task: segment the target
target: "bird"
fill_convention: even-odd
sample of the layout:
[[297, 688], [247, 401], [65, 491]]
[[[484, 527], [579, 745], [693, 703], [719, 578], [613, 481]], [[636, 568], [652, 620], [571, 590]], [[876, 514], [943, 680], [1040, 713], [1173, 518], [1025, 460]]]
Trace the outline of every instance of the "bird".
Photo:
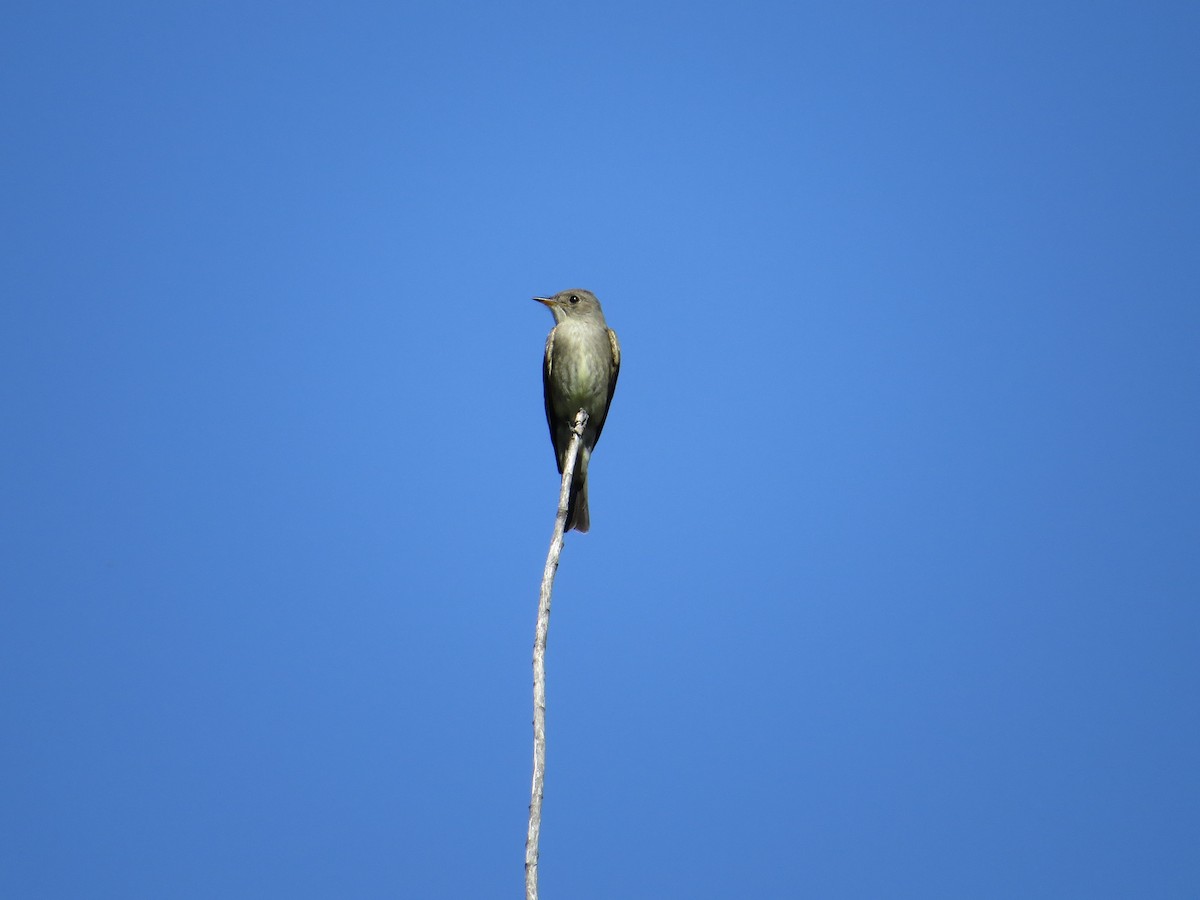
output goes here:
[[603, 428], [615, 389], [620, 367], [621, 352], [616, 333], [607, 326], [599, 301], [589, 290], [569, 289], [548, 297], [532, 298], [550, 309], [556, 322], [546, 341], [543, 368], [543, 380], [545, 411], [559, 473], [563, 470], [575, 417], [581, 408], [588, 414], [570, 490], [566, 529], [587, 532], [590, 526], [587, 485], [587, 475], [590, 456]]

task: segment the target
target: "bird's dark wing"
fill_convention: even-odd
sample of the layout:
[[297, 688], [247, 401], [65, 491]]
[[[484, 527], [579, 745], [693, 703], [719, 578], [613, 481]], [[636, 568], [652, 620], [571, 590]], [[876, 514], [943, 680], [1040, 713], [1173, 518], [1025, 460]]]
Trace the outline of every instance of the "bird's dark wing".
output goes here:
[[612, 329], [608, 329], [608, 335], [612, 356], [613, 367], [608, 389], [608, 394], [604, 409], [603, 417], [597, 426], [594, 444], [598, 442], [614, 393], [619, 373], [621, 353], [619, 344], [616, 334]]
[[549, 334], [546, 341], [543, 366], [543, 385], [545, 413], [559, 471], [562, 472], [562, 450], [558, 444], [552, 407], [550, 378], [553, 364], [553, 352], [556, 327]]

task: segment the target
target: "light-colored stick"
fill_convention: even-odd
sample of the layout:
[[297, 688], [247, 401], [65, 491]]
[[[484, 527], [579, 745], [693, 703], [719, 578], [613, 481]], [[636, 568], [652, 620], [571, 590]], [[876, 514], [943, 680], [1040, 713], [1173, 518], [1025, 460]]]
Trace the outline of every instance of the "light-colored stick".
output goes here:
[[546, 712], [545, 659], [553, 583], [563, 545], [572, 478], [588, 415], [582, 408], [575, 417], [571, 439], [564, 462], [558, 509], [551, 544], [542, 579], [533, 653], [534, 741], [533, 770], [525, 860], [525, 882], [526, 900], [538, 900], [538, 861], [545, 767], [545, 716]]

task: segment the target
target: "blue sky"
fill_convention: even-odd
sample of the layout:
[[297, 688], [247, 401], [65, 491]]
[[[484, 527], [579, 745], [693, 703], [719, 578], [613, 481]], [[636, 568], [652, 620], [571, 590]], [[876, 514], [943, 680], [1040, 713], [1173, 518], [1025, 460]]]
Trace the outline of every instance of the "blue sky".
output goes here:
[[567, 537], [548, 645], [550, 731], [541, 879], [545, 898], [1022, 898], [1185, 897], [1200, 892], [1200, 553], [1200, 289], [1199, 12], [1187, 3], [477, 4], [67, 3], [10, 4], [0, 19], [3, 434], [0, 489], [0, 896], [26, 898], [519, 897], [531, 758], [530, 655], [538, 587], [559, 487], [540, 397], [540, 357], [552, 318], [529, 298], [575, 286], [595, 290], [623, 344], [622, 378], [591, 471], [592, 533]]

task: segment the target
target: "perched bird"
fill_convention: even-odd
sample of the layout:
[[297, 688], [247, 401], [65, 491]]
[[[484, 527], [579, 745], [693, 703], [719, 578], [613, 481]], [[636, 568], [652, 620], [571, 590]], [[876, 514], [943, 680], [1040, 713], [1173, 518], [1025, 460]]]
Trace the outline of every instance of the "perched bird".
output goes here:
[[576, 415], [581, 408], [588, 414], [570, 490], [566, 530], [589, 531], [587, 476], [590, 453], [598, 440], [614, 393], [620, 366], [620, 348], [616, 334], [608, 328], [598, 300], [590, 291], [572, 288], [550, 298], [534, 297], [550, 309], [556, 322], [546, 341], [543, 374], [545, 410], [560, 475], [562, 473]]

